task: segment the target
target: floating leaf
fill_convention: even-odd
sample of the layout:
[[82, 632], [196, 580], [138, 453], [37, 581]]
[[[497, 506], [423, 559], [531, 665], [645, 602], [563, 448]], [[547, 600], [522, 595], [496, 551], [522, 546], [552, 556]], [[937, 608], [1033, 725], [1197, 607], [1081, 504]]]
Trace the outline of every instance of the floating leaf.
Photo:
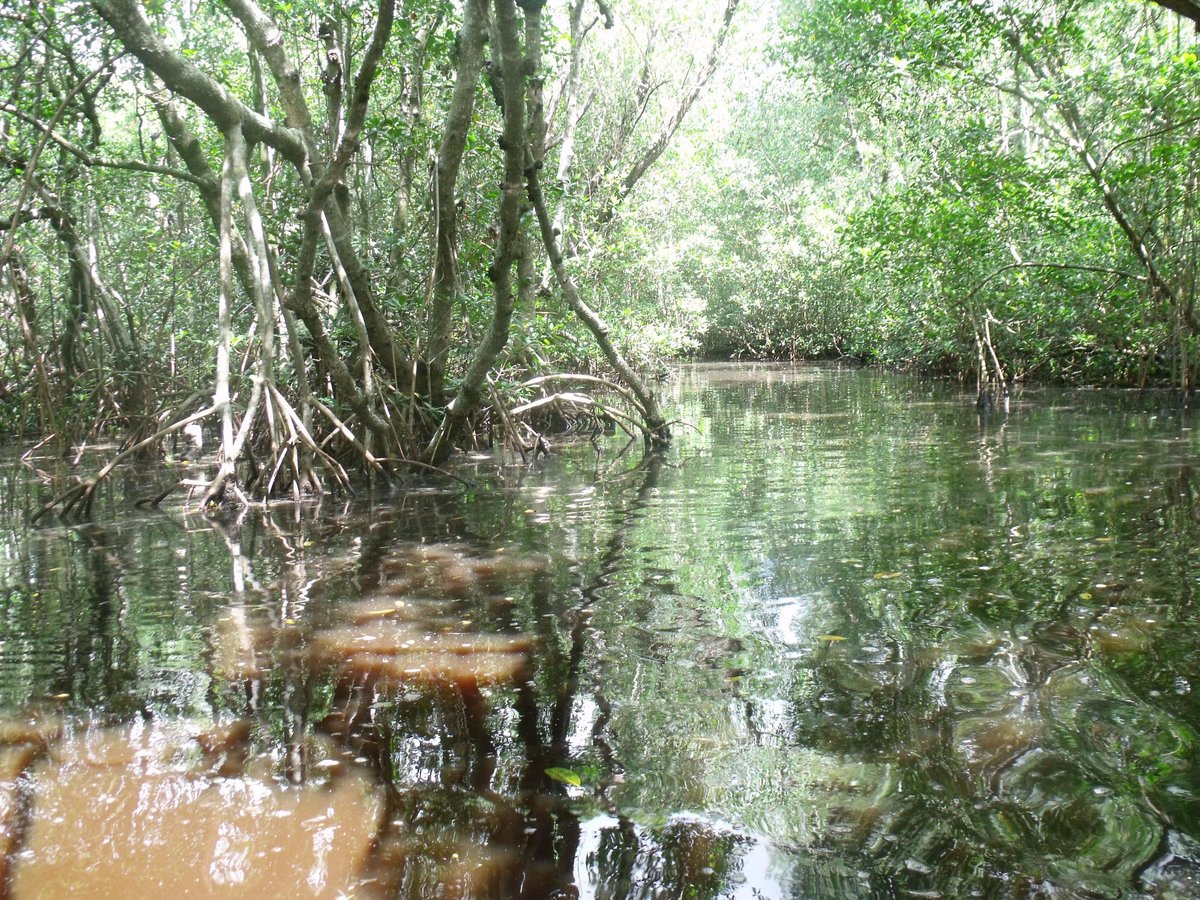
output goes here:
[[842, 636], [830, 634], [816, 636], [817, 639], [833, 643], [845, 641], [847, 639]]
[[582, 782], [581, 777], [575, 772], [569, 769], [558, 767], [545, 768], [545, 774], [553, 780], [576, 787], [581, 786]]

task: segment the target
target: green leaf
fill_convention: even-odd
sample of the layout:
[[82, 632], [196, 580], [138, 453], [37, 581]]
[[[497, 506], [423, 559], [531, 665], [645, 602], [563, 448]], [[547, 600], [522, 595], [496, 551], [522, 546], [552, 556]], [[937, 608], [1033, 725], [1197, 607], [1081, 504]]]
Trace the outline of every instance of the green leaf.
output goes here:
[[576, 787], [580, 787], [582, 783], [581, 777], [575, 772], [569, 769], [558, 767], [545, 768], [545, 774], [553, 780]]

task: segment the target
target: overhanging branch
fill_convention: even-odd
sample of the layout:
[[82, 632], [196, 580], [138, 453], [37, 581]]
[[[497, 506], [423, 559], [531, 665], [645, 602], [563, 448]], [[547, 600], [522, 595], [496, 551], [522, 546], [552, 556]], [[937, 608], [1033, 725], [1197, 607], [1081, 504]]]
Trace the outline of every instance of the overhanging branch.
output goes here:
[[190, 100], [206, 113], [218, 128], [227, 133], [230, 127], [239, 126], [248, 140], [271, 146], [297, 166], [304, 166], [307, 157], [306, 148], [301, 134], [296, 130], [279, 125], [242, 103], [218, 82], [192, 65], [176, 52], [165, 45], [147, 19], [138, 0], [93, 0], [92, 5], [113, 30], [126, 49], [162, 80], [167, 87]]
[[1027, 261], [1008, 264], [995, 270], [972, 288], [964, 298], [964, 302], [968, 302], [976, 296], [981, 290], [994, 281], [1005, 272], [1018, 269], [1044, 269], [1087, 272], [1094, 273], [1115, 275], [1137, 281], [1146, 282], [1148, 277], [1109, 267], [1086, 265], [1046, 262]]
[[50, 125], [8, 103], [0, 104], [0, 110], [11, 115], [41, 130], [51, 141], [77, 158], [86, 166], [96, 168], [108, 168], [162, 175], [202, 186], [202, 181], [187, 171], [134, 160], [114, 160], [96, 156], [52, 130]]

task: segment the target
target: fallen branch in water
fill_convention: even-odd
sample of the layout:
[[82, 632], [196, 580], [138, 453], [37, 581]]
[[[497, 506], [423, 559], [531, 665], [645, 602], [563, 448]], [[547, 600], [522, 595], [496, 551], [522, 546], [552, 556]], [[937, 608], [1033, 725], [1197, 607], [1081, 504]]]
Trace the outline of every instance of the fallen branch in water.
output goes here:
[[611, 418], [632, 436], [627, 425], [641, 432], [646, 441], [653, 439], [653, 433], [645, 422], [637, 419], [617, 409], [603, 404], [588, 395], [571, 392], [561, 392], [538, 398], [508, 410], [509, 416], [515, 416], [553, 403], [564, 402], [579, 407], [597, 410]]
[[90, 513], [96, 487], [105, 478], [125, 459], [166, 436], [210, 415], [216, 410], [211, 406], [174, 423], [131, 445], [119, 452], [90, 480], [79, 480], [68, 490], [50, 500], [31, 518], [30, 524], [35, 524], [56, 507], [61, 505], [60, 518], [66, 517], [77, 504], [83, 504], [80, 508], [80, 516], [86, 516]]
[[56, 432], [52, 432], [39, 441], [23, 453], [19, 460], [24, 464], [28, 464], [35, 452], [59, 436]]
[[379, 459], [379, 462], [405, 466], [409, 466], [436, 473], [459, 482], [465, 486], [473, 489], [479, 486], [468, 479], [459, 476], [435, 465], [416, 460], [399, 457]]
[[577, 373], [560, 373], [539, 376], [520, 383], [520, 388], [536, 387], [551, 381], [578, 381], [602, 385], [616, 393], [628, 402], [641, 415], [646, 416], [646, 410], [639, 402], [633, 392], [622, 385], [596, 376]]
[[133, 505], [137, 508], [143, 508], [150, 507], [157, 508], [165, 498], [178, 489], [186, 484], [181, 480], [174, 483], [165, 490], [154, 496], [137, 500]]

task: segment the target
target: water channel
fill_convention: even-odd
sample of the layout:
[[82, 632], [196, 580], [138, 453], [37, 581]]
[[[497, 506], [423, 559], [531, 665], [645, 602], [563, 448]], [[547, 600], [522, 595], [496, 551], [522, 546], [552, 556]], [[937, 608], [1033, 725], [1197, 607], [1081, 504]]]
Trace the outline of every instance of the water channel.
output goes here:
[[106, 485], [88, 523], [25, 524], [68, 462], [48, 455], [0, 459], [0, 880], [2, 896], [696, 897], [1200, 897], [1200, 421], [1162, 395], [1024, 388], [1006, 411], [982, 420], [958, 385], [831, 367], [701, 365], [684, 368], [663, 386], [682, 422], [669, 455], [644, 460], [616, 435], [567, 443], [533, 465], [492, 453], [460, 458], [452, 481], [214, 517], [172, 499], [158, 512], [133, 506], [179, 476], [160, 467], [123, 470]]

